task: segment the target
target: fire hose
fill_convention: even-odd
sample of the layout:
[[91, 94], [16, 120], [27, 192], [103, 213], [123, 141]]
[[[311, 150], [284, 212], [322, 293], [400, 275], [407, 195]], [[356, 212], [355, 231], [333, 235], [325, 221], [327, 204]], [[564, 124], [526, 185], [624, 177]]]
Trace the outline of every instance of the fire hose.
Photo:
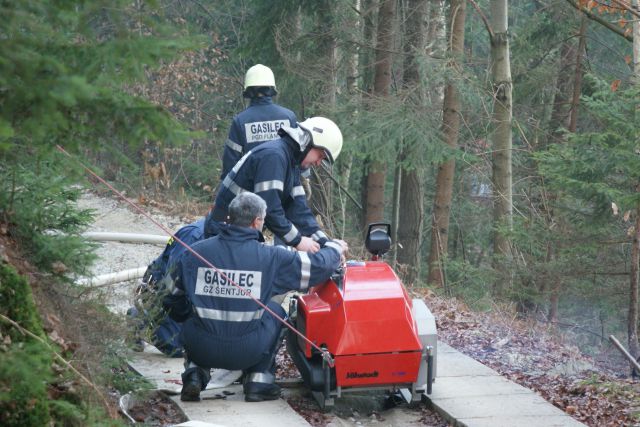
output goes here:
[[[85, 239], [96, 241], [114, 241], [128, 243], [134, 243], [151, 244], [166, 245], [168, 240], [166, 236], [160, 235], [132, 233], [110, 232], [86, 232], [81, 234]], [[148, 266], [141, 266], [125, 270], [119, 272], [103, 274], [98, 276], [81, 278], [76, 281], [77, 285], [92, 286], [103, 286], [142, 278]]]

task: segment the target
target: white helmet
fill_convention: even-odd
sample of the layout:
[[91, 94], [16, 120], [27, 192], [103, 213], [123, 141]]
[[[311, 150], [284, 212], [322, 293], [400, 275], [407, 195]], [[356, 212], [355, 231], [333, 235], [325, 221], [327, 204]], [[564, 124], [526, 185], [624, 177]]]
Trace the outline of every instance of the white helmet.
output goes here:
[[245, 75], [244, 89], [247, 89], [249, 87], [276, 87], [274, 75], [270, 68], [261, 64], [257, 64], [248, 69]]
[[343, 139], [341, 131], [335, 123], [329, 119], [322, 117], [311, 117], [302, 122], [298, 123], [299, 127], [307, 131], [311, 134], [313, 148], [320, 148], [324, 150], [330, 163], [334, 163], [341, 151], [343, 143]]

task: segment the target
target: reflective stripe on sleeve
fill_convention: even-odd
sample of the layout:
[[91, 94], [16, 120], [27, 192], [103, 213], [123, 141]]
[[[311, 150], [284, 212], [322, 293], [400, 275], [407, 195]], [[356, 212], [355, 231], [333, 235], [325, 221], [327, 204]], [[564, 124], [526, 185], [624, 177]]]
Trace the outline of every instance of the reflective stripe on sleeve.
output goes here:
[[231, 171], [237, 173], [237, 172], [242, 166], [248, 157], [248, 155], [252, 152], [250, 151], [244, 155], [232, 168]]
[[311, 236], [314, 241], [317, 241], [321, 239], [328, 239], [327, 235], [324, 232], [320, 230], [315, 233], [311, 234], [313, 235]]
[[233, 194], [237, 196], [239, 194], [245, 191], [244, 189], [236, 184], [231, 177], [231, 174], [228, 174], [223, 181], [223, 186], [229, 189]]
[[305, 196], [304, 186], [295, 186], [292, 191], [291, 195], [293, 198], [301, 196]]
[[342, 254], [343, 251], [342, 246], [337, 243], [333, 241], [330, 241], [326, 243], [325, 242], [324, 247], [329, 247], [334, 249], [340, 254]]
[[299, 257], [301, 261], [301, 271], [300, 290], [304, 290], [308, 289], [311, 271], [311, 262], [307, 252], [298, 252]]
[[257, 193], [270, 190], [274, 190], [273, 189], [282, 191], [284, 186], [284, 185], [283, 181], [277, 180], [273, 180], [269, 181], [265, 181], [257, 183], [254, 186], [254, 193]]
[[225, 145], [230, 148], [230, 149], [239, 153], [242, 153], [243, 150], [241, 145], [236, 143], [230, 139], [227, 139]]
[[288, 233], [287, 232], [283, 238], [287, 243], [291, 242], [295, 238], [296, 238], [299, 233], [297, 228], [293, 225], [292, 225], [290, 230]]
[[200, 318], [206, 319], [236, 322], [247, 322], [253, 320], [260, 319], [265, 309], [261, 309], [254, 311], [246, 312], [230, 311], [226, 311], [206, 308], [196, 307], [196, 311]]

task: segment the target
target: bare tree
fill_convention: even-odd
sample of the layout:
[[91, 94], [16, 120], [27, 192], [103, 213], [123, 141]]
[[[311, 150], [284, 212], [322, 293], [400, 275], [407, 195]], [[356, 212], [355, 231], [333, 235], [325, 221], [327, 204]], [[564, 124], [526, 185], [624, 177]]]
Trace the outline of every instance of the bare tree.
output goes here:
[[484, 20], [489, 33], [491, 46], [490, 63], [490, 80], [493, 98], [493, 108], [489, 138], [492, 144], [492, 178], [494, 202], [493, 217], [494, 232], [493, 241], [494, 268], [503, 273], [498, 279], [495, 287], [500, 288], [503, 280], [510, 282], [510, 274], [507, 270], [506, 263], [511, 257], [511, 244], [507, 234], [503, 230], [511, 230], [513, 225], [512, 180], [512, 87], [510, 64], [510, 56], [508, 36], [508, 0], [490, 0], [490, 22]]

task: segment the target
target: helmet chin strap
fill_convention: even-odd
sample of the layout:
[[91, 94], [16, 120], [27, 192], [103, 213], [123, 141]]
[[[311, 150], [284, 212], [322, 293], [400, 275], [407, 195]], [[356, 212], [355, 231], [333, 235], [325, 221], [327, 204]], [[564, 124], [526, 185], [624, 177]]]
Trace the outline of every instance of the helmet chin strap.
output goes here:
[[292, 138], [298, 145], [303, 159], [306, 155], [313, 147], [312, 140], [311, 136], [309, 132], [299, 127], [296, 128], [284, 127], [281, 130]]
[[310, 142], [309, 144], [307, 144], [306, 148], [302, 151], [302, 155], [301, 159], [304, 160], [304, 159], [312, 148], [313, 148], [313, 146]]

